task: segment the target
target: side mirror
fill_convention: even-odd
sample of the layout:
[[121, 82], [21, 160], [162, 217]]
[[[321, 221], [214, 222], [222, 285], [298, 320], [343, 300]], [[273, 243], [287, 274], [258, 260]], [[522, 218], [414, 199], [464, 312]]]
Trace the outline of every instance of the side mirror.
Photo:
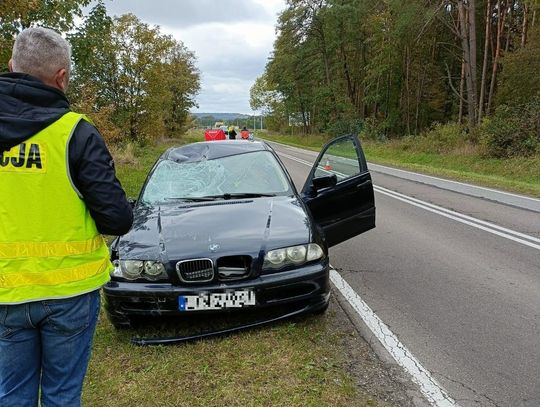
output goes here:
[[337, 183], [337, 177], [335, 174], [331, 174], [333, 175], [329, 175], [315, 178], [312, 179], [312, 184], [315, 191], [318, 191], [322, 189], [332, 187], [336, 185]]
[[130, 204], [131, 208], [134, 208], [136, 206], [137, 202], [137, 200], [133, 198], [128, 198], [128, 203]]

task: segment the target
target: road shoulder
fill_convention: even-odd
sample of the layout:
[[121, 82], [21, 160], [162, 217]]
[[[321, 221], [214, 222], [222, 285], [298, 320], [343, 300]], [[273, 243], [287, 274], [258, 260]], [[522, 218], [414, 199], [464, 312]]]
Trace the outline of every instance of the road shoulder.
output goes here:
[[395, 362], [352, 309], [346, 300], [333, 288], [331, 304], [328, 311], [328, 320], [334, 330], [340, 333], [340, 339], [339, 343], [344, 361], [344, 368], [356, 386], [359, 392], [366, 395], [375, 402], [377, 406], [408, 407], [429, 407], [428, 403], [422, 396], [418, 388], [411, 379]]

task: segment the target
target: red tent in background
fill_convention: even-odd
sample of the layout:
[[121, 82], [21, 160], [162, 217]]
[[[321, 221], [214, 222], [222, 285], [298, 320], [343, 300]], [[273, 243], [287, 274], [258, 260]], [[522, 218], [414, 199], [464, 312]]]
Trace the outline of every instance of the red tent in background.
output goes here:
[[224, 131], [221, 129], [207, 129], [205, 132], [205, 141], [223, 140], [227, 140]]

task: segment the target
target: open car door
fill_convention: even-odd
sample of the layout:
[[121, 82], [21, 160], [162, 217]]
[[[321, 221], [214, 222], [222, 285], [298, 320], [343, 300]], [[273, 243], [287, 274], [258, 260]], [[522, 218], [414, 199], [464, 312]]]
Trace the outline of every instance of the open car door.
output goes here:
[[331, 140], [323, 149], [319, 155], [302, 191], [302, 198], [310, 210], [314, 219], [324, 230], [328, 246], [333, 246], [375, 227], [375, 210], [373, 184], [361, 146], [357, 137], [353, 135], [348, 135]]

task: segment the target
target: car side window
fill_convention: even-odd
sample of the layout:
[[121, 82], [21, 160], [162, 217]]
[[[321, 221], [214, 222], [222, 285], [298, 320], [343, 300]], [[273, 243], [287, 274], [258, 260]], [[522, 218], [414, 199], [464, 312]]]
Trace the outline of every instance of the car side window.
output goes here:
[[327, 148], [317, 164], [314, 176], [315, 178], [322, 177], [334, 174], [337, 176], [338, 182], [344, 179], [355, 176], [364, 171], [359, 164], [362, 162], [363, 157], [359, 157], [357, 147], [352, 136], [338, 139], [327, 147]]

